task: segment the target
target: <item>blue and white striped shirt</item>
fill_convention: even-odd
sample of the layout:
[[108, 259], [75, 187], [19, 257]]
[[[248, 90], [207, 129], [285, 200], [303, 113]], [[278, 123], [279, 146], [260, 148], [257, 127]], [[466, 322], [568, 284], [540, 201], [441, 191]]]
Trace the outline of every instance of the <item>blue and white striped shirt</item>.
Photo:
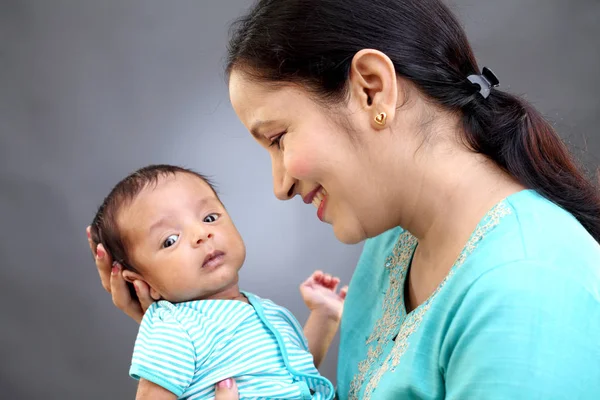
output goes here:
[[251, 304], [232, 300], [203, 300], [173, 304], [167, 301], [158, 301], [147, 310], [142, 321], [135, 344], [130, 371], [130, 375], [136, 379], [143, 378], [163, 387], [183, 399], [211, 399], [215, 397], [214, 385], [221, 380], [232, 377], [236, 379], [241, 399], [247, 398], [260, 399], [333, 399], [334, 389], [330, 381], [320, 375], [315, 366], [300, 324], [288, 310], [270, 301], [245, 292]]

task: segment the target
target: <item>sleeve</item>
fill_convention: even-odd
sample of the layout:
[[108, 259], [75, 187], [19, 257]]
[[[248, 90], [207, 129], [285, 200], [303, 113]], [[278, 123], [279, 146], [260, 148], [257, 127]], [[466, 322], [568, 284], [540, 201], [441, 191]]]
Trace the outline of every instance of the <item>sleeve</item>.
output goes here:
[[600, 395], [600, 308], [598, 291], [586, 288], [584, 280], [566, 265], [561, 268], [549, 267], [532, 262], [519, 262], [491, 270], [477, 280], [466, 293], [449, 325], [442, 347], [440, 365], [445, 375], [447, 400], [475, 399], [591, 399], [598, 399]]
[[179, 397], [184, 393], [191, 383], [194, 375], [196, 363], [193, 343], [188, 333], [169, 310], [163, 309], [155, 310], [152, 312], [147, 312], [142, 321], [135, 343], [129, 375], [135, 379], [143, 378], [165, 388]]

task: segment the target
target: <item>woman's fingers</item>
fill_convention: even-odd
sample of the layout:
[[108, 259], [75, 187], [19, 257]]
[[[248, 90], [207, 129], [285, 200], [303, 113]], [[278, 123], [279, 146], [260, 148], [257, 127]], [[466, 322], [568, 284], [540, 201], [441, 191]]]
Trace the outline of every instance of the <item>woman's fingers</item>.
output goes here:
[[121, 310], [137, 322], [140, 323], [144, 313], [141, 303], [137, 299], [133, 299], [130, 292], [126, 281], [123, 276], [121, 267], [116, 263], [111, 269], [110, 280], [110, 291], [112, 295], [112, 299], [115, 306]]
[[134, 281], [134, 285], [139, 302], [144, 313], [155, 300], [151, 296], [150, 291], [150, 287], [145, 282], [140, 280]]
[[216, 391], [215, 400], [238, 400], [239, 396], [236, 383], [231, 377], [225, 380], [220, 382], [216, 386]]
[[111, 289], [111, 270], [112, 260], [110, 254], [107, 253], [102, 244], [98, 244], [97, 247], [91, 237], [91, 228], [88, 226], [86, 230], [88, 241], [89, 246], [95, 261], [96, 266], [103, 286], [106, 291], [110, 293]]

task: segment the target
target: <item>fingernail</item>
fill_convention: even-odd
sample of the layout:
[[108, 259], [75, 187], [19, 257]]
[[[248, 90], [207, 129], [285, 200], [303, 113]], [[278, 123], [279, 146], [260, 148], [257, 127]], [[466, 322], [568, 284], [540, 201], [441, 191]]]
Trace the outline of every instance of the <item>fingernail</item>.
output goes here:
[[116, 267], [113, 263], [113, 266], [111, 270], [112, 275], [115, 276], [117, 275], [119, 271], [118, 267]]
[[89, 239], [91, 238], [91, 234], [89, 230], [86, 230], [88, 240]]
[[97, 249], [97, 250], [96, 254], [98, 259], [103, 259], [105, 255], [104, 251], [101, 249]]
[[230, 378], [227, 379], [222, 381], [217, 384], [217, 387], [220, 389], [231, 389], [233, 385], [233, 380]]

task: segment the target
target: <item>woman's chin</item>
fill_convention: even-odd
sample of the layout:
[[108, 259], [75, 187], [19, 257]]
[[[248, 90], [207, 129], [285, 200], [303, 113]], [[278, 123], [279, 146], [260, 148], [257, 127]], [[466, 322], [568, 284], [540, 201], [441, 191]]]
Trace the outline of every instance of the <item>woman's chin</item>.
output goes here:
[[343, 224], [338, 224], [332, 223], [334, 234], [339, 241], [345, 244], [351, 245], [356, 244], [366, 239], [366, 236], [363, 230], [356, 226], [351, 226]]

